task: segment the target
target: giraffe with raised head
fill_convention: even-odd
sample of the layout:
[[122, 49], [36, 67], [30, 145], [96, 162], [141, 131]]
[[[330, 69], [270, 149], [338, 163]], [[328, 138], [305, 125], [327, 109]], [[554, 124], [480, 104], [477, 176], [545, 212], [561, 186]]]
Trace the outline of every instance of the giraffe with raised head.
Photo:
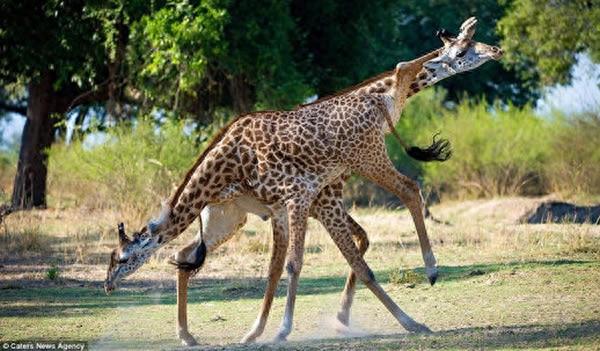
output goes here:
[[[290, 111], [273, 111], [250, 114], [238, 118], [225, 129], [197, 161], [159, 218], [151, 222], [131, 239], [120, 229], [120, 245], [112, 254], [105, 287], [109, 292], [120, 279], [136, 270], [157, 249], [180, 234], [207, 206], [223, 206], [234, 201], [242, 213], [241, 221], [223, 231], [229, 233], [243, 223], [247, 211], [273, 217], [274, 239], [278, 249], [274, 250], [271, 267], [280, 272], [283, 260], [278, 253], [289, 244], [288, 270], [289, 282], [285, 317], [278, 335], [279, 340], [285, 339], [290, 332], [298, 279], [302, 265], [303, 245], [307, 217], [312, 214], [323, 223], [351, 266], [353, 271], [382, 302], [405, 328], [412, 331], [424, 331], [428, 329], [414, 321], [399, 308], [380, 287], [351, 238], [357, 226], [346, 213], [341, 202], [341, 191], [333, 191], [342, 176], [352, 171], [370, 179], [397, 195], [406, 205], [414, 219], [419, 239], [427, 238], [423, 217], [423, 204], [417, 184], [396, 171], [387, 156], [383, 139], [386, 130], [393, 130], [393, 122], [397, 121], [406, 98], [424, 87], [454, 74], [472, 69], [491, 59], [498, 59], [502, 54], [501, 49], [472, 41], [475, 19], [469, 19], [464, 23], [459, 36], [455, 39], [446, 33], [439, 33], [445, 47], [408, 63], [401, 63], [392, 71], [355, 88], [353, 93], [331, 97]], [[209, 241], [208, 232], [213, 211], [209, 211], [205, 232], [193, 246], [196, 257], [190, 261], [197, 264], [218, 240]], [[184, 270], [179, 270], [178, 293], [186, 290], [188, 275]], [[432, 260], [435, 268], [435, 260], [429, 247], [424, 261]], [[189, 335], [187, 329], [179, 336], [186, 342]]]

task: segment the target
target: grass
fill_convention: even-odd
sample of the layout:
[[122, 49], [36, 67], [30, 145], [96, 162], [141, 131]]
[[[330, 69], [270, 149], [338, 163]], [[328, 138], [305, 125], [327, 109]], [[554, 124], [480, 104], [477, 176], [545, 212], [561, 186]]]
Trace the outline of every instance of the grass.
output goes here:
[[[189, 316], [190, 328], [204, 349], [310, 349], [315, 350], [384, 349], [600, 349], [600, 227], [591, 225], [519, 225], [513, 220], [532, 200], [516, 198], [490, 201], [457, 202], [431, 208], [435, 215], [451, 222], [451, 226], [427, 223], [440, 268], [440, 278], [433, 288], [426, 281], [413, 226], [406, 212], [377, 209], [354, 209], [353, 214], [369, 233], [372, 244], [366, 258], [384, 288], [405, 311], [434, 330], [433, 335], [408, 335], [369, 291], [359, 284], [351, 317], [352, 331], [361, 337], [340, 338], [332, 324], [348, 269], [343, 259], [320, 225], [311, 220], [306, 243], [307, 251], [298, 295], [294, 328], [288, 344], [235, 345], [253, 323], [261, 303], [271, 242], [269, 224], [253, 216], [242, 231], [207, 259], [205, 268], [193, 281], [190, 292]], [[117, 239], [113, 227], [119, 215], [105, 211], [83, 214], [77, 211], [48, 211], [10, 216], [0, 232], [22, 233], [28, 228], [36, 232], [46, 251], [33, 247], [15, 257], [0, 251], [0, 340], [56, 339], [88, 341], [93, 349], [170, 349], [180, 347], [175, 335], [174, 269], [165, 263], [165, 256], [192, 237], [194, 230], [190, 230], [127, 281], [121, 290], [108, 297], [101, 288], [110, 249]], [[282, 318], [286, 283], [282, 279], [262, 343], [272, 339]], [[45, 276], [54, 266], [60, 273], [52, 281]], [[36, 226], [31, 217], [44, 218], [43, 226]]]

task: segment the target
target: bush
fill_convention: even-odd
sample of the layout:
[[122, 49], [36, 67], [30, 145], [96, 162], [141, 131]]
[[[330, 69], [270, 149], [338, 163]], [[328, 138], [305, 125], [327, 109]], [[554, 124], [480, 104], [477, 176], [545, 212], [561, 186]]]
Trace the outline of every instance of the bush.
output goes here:
[[[398, 125], [400, 135], [411, 145], [428, 146], [437, 130], [452, 143], [454, 155], [448, 162], [419, 163], [409, 158], [393, 136], [387, 139], [388, 153], [397, 168], [422, 184], [425, 194], [432, 192], [445, 198], [463, 198], [545, 194], [558, 191], [573, 194], [600, 194], [600, 116], [591, 114], [578, 116], [548, 118], [537, 116], [530, 107], [518, 108], [508, 105], [464, 102], [449, 110], [443, 107], [443, 92], [430, 90], [420, 94], [408, 104]], [[183, 131], [192, 129], [183, 122], [169, 121], [159, 127], [151, 119], [142, 119], [133, 124], [125, 124], [110, 129], [105, 136], [106, 142], [93, 146], [81, 141], [53, 146], [50, 152], [49, 175], [50, 200], [54, 206], [85, 206], [89, 208], [110, 208], [121, 211], [130, 211], [127, 216], [134, 219], [145, 219], [157, 209], [179, 183], [202, 149], [200, 133]], [[394, 205], [400, 204], [393, 195], [360, 178], [352, 178], [346, 188], [346, 200], [361, 205], [377, 204]], [[0, 167], [14, 167], [14, 161], [4, 162], [0, 158]], [[215, 128], [202, 131], [202, 135], [210, 135]]]
[[[201, 150], [197, 142], [198, 133], [184, 133], [185, 122], [169, 121], [159, 128], [150, 119], [142, 119], [131, 125], [122, 125], [112, 128], [105, 136], [107, 141], [93, 147], [82, 141], [73, 142], [69, 145], [62, 144], [53, 146], [49, 154], [49, 178], [52, 200], [59, 206], [68, 205], [85, 206], [91, 208], [114, 208], [120, 210], [129, 210], [143, 217], [156, 210], [181, 180]], [[97, 139], [102, 134], [96, 134]]]
[[552, 156], [546, 168], [551, 191], [564, 193], [568, 195], [579, 194], [591, 194], [596, 195], [600, 194], [600, 113], [587, 113], [567, 118], [559, 115], [554, 122], [553, 135], [551, 143]]
[[408, 269], [395, 269], [389, 273], [388, 278], [390, 283], [394, 285], [400, 285], [404, 284], [409, 285], [421, 284], [424, 280], [422, 275], [412, 270]]
[[47, 270], [46, 275], [47, 279], [52, 280], [57, 280], [59, 276], [60, 272], [59, 268], [55, 266], [52, 266]]
[[0, 150], [0, 205], [6, 202], [10, 201], [12, 185], [14, 178], [16, 168], [17, 158], [17, 153], [13, 150], [5, 150], [7, 151]]
[[454, 197], [488, 197], [514, 195], [537, 195], [547, 192], [547, 187], [544, 172], [544, 165], [552, 154], [550, 147], [550, 135], [551, 127], [549, 122], [535, 115], [531, 107], [517, 108], [513, 106], [501, 106], [497, 104], [491, 108], [485, 102], [460, 104], [455, 111], [445, 112], [443, 117], [433, 122], [452, 143], [454, 157], [443, 163], [429, 163], [425, 165], [424, 179], [426, 184], [442, 194]]

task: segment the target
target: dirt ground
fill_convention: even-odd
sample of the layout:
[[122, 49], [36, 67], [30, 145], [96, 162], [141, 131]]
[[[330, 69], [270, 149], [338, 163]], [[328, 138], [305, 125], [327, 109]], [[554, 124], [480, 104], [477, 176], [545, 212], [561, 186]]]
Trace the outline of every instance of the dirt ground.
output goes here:
[[[352, 214], [367, 230], [372, 243], [365, 258], [384, 288], [398, 304], [416, 319], [428, 325], [435, 332], [428, 335], [407, 334], [369, 291], [360, 284], [351, 315], [351, 329], [340, 335], [334, 320], [348, 267], [320, 224], [310, 221], [293, 331], [287, 344], [270, 344], [283, 315], [286, 281], [282, 278], [266, 331], [257, 344], [243, 345], [237, 343], [253, 323], [261, 303], [271, 243], [269, 223], [253, 217], [240, 233], [209, 257], [202, 271], [192, 282], [189, 303], [190, 329], [200, 343], [199, 349], [271, 350], [426, 349], [600, 349], [600, 226], [589, 224], [519, 224], [522, 216], [546, 199], [512, 198], [449, 203], [431, 208], [434, 216], [450, 224], [427, 223], [440, 269], [440, 279], [433, 288], [427, 283], [413, 225], [406, 211], [382, 209], [353, 209]], [[172, 349], [181, 347], [175, 336], [175, 269], [166, 263], [166, 258], [194, 235], [195, 223], [183, 236], [158, 253], [146, 266], [125, 281], [120, 290], [108, 297], [102, 292], [102, 285], [110, 251], [116, 243], [116, 225], [120, 215], [110, 211], [50, 210], [13, 214], [0, 227], [0, 340], [86, 340], [91, 349]]]

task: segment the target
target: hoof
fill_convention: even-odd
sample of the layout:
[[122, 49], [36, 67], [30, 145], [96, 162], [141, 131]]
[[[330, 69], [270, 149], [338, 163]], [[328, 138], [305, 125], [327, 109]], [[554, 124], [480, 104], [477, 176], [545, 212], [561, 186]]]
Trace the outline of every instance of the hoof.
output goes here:
[[340, 323], [345, 326], [349, 326], [349, 315], [346, 313], [342, 312], [338, 312], [337, 317], [336, 315], [337, 320]]
[[432, 267], [434, 268], [427, 268], [426, 271], [427, 276], [429, 281], [432, 287], [436, 282], [438, 277], [438, 272], [437, 267]]
[[337, 334], [344, 335], [344, 336], [349, 335], [352, 333], [350, 327], [346, 324], [345, 324], [340, 320], [339, 317], [332, 321], [333, 327], [333, 328]]
[[249, 333], [241, 339], [240, 343], [251, 343], [255, 341], [257, 337], [256, 333], [255, 332], [251, 332]]
[[197, 341], [195, 339], [191, 334], [187, 333], [181, 333], [179, 336], [179, 338], [184, 346], [194, 346], [198, 345]]
[[428, 277], [429, 281], [432, 287], [436, 283], [438, 275], [437, 274], [437, 273], [433, 275]]
[[416, 323], [413, 325], [406, 329], [412, 333], [427, 334], [431, 334], [432, 332], [426, 325], [418, 323]]
[[273, 342], [276, 343], [282, 343], [287, 341], [287, 336], [286, 336], [279, 334], [274, 338]]

